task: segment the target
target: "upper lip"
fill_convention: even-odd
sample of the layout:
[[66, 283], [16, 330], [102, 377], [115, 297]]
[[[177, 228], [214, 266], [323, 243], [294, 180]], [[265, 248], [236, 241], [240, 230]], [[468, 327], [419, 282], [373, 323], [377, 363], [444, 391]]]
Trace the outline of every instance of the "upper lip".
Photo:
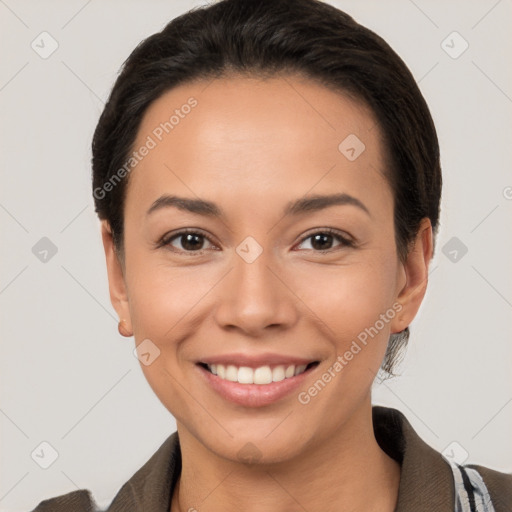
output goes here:
[[289, 355], [270, 353], [266, 353], [254, 355], [232, 353], [202, 358], [198, 363], [203, 363], [209, 365], [215, 364], [232, 365], [239, 367], [241, 366], [255, 368], [268, 365], [276, 366], [277, 365], [306, 365], [319, 360], [312, 358], [307, 359]]

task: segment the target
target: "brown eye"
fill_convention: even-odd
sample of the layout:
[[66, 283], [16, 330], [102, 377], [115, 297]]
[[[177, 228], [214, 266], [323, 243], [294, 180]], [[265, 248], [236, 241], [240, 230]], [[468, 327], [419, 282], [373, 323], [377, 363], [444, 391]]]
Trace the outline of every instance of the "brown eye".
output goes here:
[[160, 246], [168, 247], [175, 252], [194, 253], [200, 253], [209, 247], [205, 247], [205, 242], [206, 242], [213, 246], [207, 237], [199, 231], [181, 231], [170, 236], [164, 237], [161, 242]]
[[317, 252], [336, 250], [336, 245], [333, 250], [333, 244], [336, 241], [340, 242], [337, 247], [353, 247], [354, 245], [353, 241], [335, 231], [329, 229], [325, 229], [311, 234], [302, 239], [300, 245], [301, 245], [310, 239], [310, 247], [306, 247], [307, 250], [313, 250]]

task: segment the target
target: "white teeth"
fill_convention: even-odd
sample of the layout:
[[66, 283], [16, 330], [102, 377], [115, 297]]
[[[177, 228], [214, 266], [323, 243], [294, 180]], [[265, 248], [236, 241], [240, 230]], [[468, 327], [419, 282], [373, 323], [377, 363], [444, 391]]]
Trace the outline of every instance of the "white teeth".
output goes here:
[[252, 384], [254, 381], [254, 372], [252, 368], [246, 367], [240, 367], [238, 370], [238, 381], [239, 383], [248, 384]]
[[295, 368], [295, 372], [294, 375], [299, 375], [297, 374], [303, 373], [307, 365], [300, 365]]
[[287, 367], [285, 373], [285, 378], [289, 378], [293, 376], [294, 376], [295, 366], [293, 365], [291, 365]]
[[281, 381], [285, 379], [285, 370], [283, 365], [275, 367], [272, 371], [272, 380], [273, 382], [277, 382]]
[[278, 382], [283, 380], [303, 373], [308, 365], [280, 365], [273, 368], [267, 365], [259, 367], [254, 369], [249, 367], [237, 367], [233, 365], [213, 364], [208, 366], [209, 370], [215, 375], [223, 379], [244, 384], [268, 384], [272, 382]]
[[225, 375], [225, 379], [233, 382], [237, 382], [238, 380], [238, 370], [235, 366], [231, 365], [228, 365], [226, 369]]
[[264, 367], [259, 367], [254, 370], [254, 383], [257, 384], [267, 384], [272, 382], [272, 371], [269, 366], [262, 366]]

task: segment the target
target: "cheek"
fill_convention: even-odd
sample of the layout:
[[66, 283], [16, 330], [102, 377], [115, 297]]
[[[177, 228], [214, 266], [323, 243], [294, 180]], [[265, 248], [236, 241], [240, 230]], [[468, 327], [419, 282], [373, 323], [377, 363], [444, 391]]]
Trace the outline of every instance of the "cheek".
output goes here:
[[168, 266], [150, 264], [150, 259], [146, 255], [145, 259], [140, 261], [139, 273], [133, 272], [130, 290], [130, 308], [136, 344], [151, 342], [150, 349], [159, 355], [147, 366], [141, 358], [141, 368], [147, 381], [157, 396], [179, 421], [184, 421], [193, 411], [195, 402], [191, 402], [188, 394], [183, 392], [181, 383], [189, 368], [180, 364], [180, 359], [186, 359], [182, 349], [188, 347], [188, 341], [193, 339], [199, 324], [203, 321], [198, 315], [208, 294], [215, 282], [214, 276], [189, 268], [172, 269]]
[[212, 274], [212, 270], [201, 269], [197, 267], [178, 268], [172, 269], [163, 265], [151, 266], [147, 260], [144, 270], [136, 280], [131, 290], [130, 305], [134, 327], [134, 333], [136, 340], [146, 338], [154, 339], [156, 343], [161, 344], [168, 340], [178, 340], [184, 328], [203, 306], [203, 301], [215, 285], [217, 273]]
[[332, 340], [336, 346], [337, 352], [341, 353], [348, 349], [352, 341], [358, 339], [365, 340], [365, 332], [371, 340], [382, 340], [381, 346], [375, 348], [377, 355], [384, 350], [389, 336], [390, 322], [396, 313], [392, 307], [395, 299], [396, 271], [391, 257], [387, 262], [377, 258], [372, 262], [369, 258], [350, 265], [333, 267], [311, 267], [309, 271], [303, 275], [294, 275], [295, 289], [300, 289], [298, 295], [306, 306], [308, 306], [317, 318], [318, 329], [323, 331], [326, 338]]

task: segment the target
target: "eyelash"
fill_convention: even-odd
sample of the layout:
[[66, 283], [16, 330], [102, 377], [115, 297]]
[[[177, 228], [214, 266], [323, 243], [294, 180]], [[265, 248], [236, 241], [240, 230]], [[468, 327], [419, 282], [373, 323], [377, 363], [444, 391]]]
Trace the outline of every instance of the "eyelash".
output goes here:
[[[187, 254], [191, 256], [202, 255], [209, 249], [204, 249], [197, 251], [188, 251], [178, 250], [171, 246], [171, 242], [187, 234], [196, 234], [205, 238], [213, 245], [215, 245], [207, 235], [199, 229], [185, 229], [171, 235], [164, 235], [156, 245], [156, 248], [167, 247], [173, 252]], [[350, 239], [343, 235], [338, 231], [331, 228], [327, 228], [323, 229], [319, 229], [306, 235], [299, 241], [298, 245], [300, 245], [310, 238], [319, 234], [330, 235], [342, 243], [339, 247], [323, 250], [305, 249], [307, 250], [322, 254], [330, 253], [340, 249], [340, 247], [347, 247], [353, 248], [356, 247], [355, 241]]]

